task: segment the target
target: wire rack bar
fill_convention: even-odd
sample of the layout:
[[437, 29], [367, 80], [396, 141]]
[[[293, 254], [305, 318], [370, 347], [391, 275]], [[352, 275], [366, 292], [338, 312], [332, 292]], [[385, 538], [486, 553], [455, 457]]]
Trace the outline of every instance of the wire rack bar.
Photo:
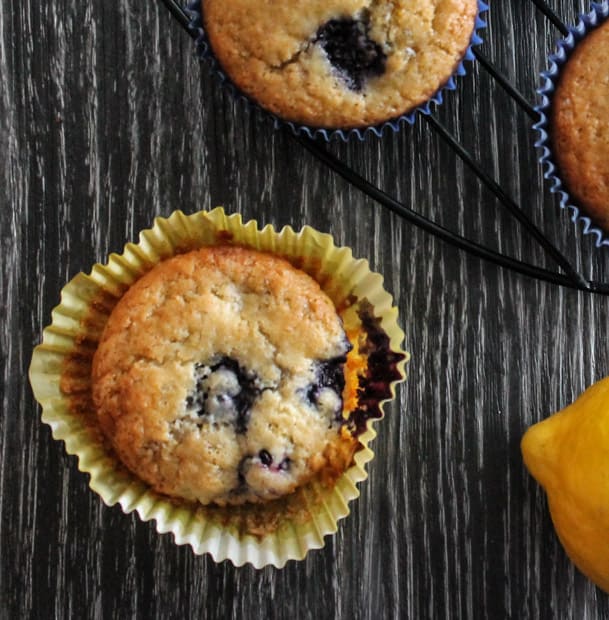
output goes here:
[[580, 286], [587, 287], [587, 283], [583, 278], [570, 264], [566, 259], [543, 234], [534, 224], [521, 208], [506, 194], [500, 185], [485, 172], [472, 156], [454, 137], [443, 125], [432, 116], [428, 116], [424, 119], [440, 134], [445, 141], [461, 159], [496, 196], [499, 200], [533, 237], [553, 260]]
[[[609, 284], [586, 280], [534, 224], [527, 215], [490, 175], [486, 173], [476, 160], [442, 124], [432, 116], [422, 116], [425, 120], [500, 202], [553, 260], [564, 273], [554, 272], [525, 262], [493, 250], [453, 232], [428, 219], [405, 205], [368, 181], [332, 154], [319, 142], [290, 133], [302, 146], [324, 164], [377, 202], [406, 220], [452, 245], [473, 255], [505, 268], [536, 279], [573, 289], [609, 295]], [[480, 51], [474, 48], [474, 54], [480, 64], [502, 87], [526, 113], [532, 119], [538, 119], [534, 107], [524, 98]], [[197, 36], [189, 28], [190, 18], [185, 9], [175, 0], [160, 0], [191, 37]], [[531, 0], [543, 15], [565, 36], [568, 32], [567, 28], [544, 0]]]
[[173, 0], [160, 0], [167, 8], [173, 16], [178, 22], [188, 33], [192, 35], [188, 29], [188, 26], [190, 22], [190, 18], [183, 8], [183, 7]]
[[548, 19], [559, 31], [563, 36], [568, 36], [568, 30], [564, 23], [560, 20], [553, 10], [548, 6], [545, 0], [532, 0], [536, 6]]
[[327, 150], [309, 138], [297, 137], [298, 141], [325, 164], [350, 183], [393, 212], [422, 229], [451, 244], [473, 255], [522, 274], [553, 283], [571, 288], [581, 288], [574, 282], [566, 275], [539, 268], [497, 252], [470, 240], [443, 227], [402, 204], [377, 187], [372, 184], [339, 160]]
[[478, 61], [484, 68], [503, 88], [518, 104], [528, 115], [532, 119], [537, 120], [537, 114], [534, 109], [534, 108], [524, 97], [496, 68], [478, 49], [474, 48], [473, 53]]

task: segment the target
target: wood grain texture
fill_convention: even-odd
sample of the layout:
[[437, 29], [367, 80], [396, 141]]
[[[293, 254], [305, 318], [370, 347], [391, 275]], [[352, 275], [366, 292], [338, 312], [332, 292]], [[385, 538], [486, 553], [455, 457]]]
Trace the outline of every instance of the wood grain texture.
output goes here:
[[[2, 362], [0, 437], [0, 618], [491, 618], [608, 618], [609, 600], [569, 563], [554, 534], [543, 493], [523, 468], [518, 444], [526, 427], [571, 402], [587, 385], [609, 373], [606, 321], [609, 300], [540, 283], [473, 259], [416, 229], [380, 207], [319, 164], [285, 132], [277, 132], [230, 98], [194, 57], [192, 43], [158, 2], [4, 0], [0, 9], [0, 234], [2, 242], [0, 358]], [[136, 517], [102, 505], [76, 464], [41, 422], [26, 377], [31, 355], [66, 280], [131, 240], [157, 216], [179, 208], [189, 212], [218, 205], [274, 226], [308, 224], [329, 232], [382, 273], [396, 300], [412, 357], [408, 380], [387, 413], [374, 446], [377, 456], [351, 514], [323, 549], [281, 570], [238, 568], [193, 554]], [[384, 139], [331, 145], [331, 150], [371, 180], [427, 216], [488, 245], [542, 265], [549, 262], [422, 117], [414, 125]], [[435, 114], [585, 274], [607, 280], [607, 252], [598, 252], [558, 208], [536, 162], [530, 120], [480, 65], [471, 66]], [[557, 33], [530, 1], [504, 2], [493, 0], [482, 51], [531, 102]], [[551, 0], [550, 5], [567, 22], [589, 6], [587, 1]]]

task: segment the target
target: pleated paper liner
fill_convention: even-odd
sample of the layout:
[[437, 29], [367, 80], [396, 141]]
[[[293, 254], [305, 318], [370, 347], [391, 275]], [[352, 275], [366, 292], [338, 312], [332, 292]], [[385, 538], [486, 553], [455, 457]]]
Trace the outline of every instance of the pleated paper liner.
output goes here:
[[[367, 260], [354, 258], [349, 248], [335, 246], [331, 237], [306, 226], [298, 233], [288, 226], [277, 232], [270, 224], [259, 230], [256, 220], [243, 223], [239, 214], [227, 215], [221, 207], [211, 211], [186, 215], [177, 210], [168, 218], [157, 218], [152, 228], [141, 232], [139, 242], [126, 244], [123, 254], [112, 254], [106, 264], [96, 264], [88, 275], [80, 273], [61, 290], [61, 304], [52, 311], [52, 324], [44, 330], [42, 344], [35, 348], [30, 369], [30, 379], [35, 396], [42, 406], [42, 420], [51, 426], [54, 438], [65, 442], [66, 452], [77, 456], [79, 469], [90, 475], [90, 486], [108, 506], [119, 503], [125, 513], [136, 511], [143, 521], [154, 519], [159, 533], [172, 532], [177, 544], [190, 544], [195, 554], [210, 553], [217, 562], [228, 559], [238, 566], [249, 563], [258, 568], [268, 565], [282, 567], [289, 559], [302, 560], [309, 550], [323, 547], [325, 536], [336, 532], [338, 521], [349, 514], [349, 503], [359, 495], [356, 485], [367, 477], [365, 466], [374, 456], [368, 444], [375, 437], [374, 418], [367, 419], [366, 411], [382, 418], [382, 405], [395, 396], [395, 385], [404, 379], [408, 355], [401, 348], [404, 335], [397, 323], [397, 311], [388, 292], [384, 291], [382, 277], [370, 270]], [[384, 392], [374, 376], [363, 386], [362, 409], [353, 412], [352, 426], [361, 431], [353, 463], [331, 487], [317, 479], [285, 498], [261, 504], [222, 508], [208, 507], [169, 498], [153, 491], [120, 463], [98, 427], [91, 398], [90, 365], [105, 324], [114, 306], [129, 286], [163, 259], [200, 247], [231, 243], [280, 255], [316, 279], [337, 306], [350, 339], [371, 329], [389, 345], [384, 359], [386, 378]]]
[[544, 168], [544, 176], [549, 182], [550, 192], [558, 195], [560, 206], [569, 216], [572, 222], [581, 227], [582, 235], [592, 237], [597, 248], [609, 246], [609, 235], [604, 231], [589, 217], [584, 213], [563, 182], [560, 171], [555, 161], [551, 136], [551, 128], [552, 102], [564, 67], [578, 45], [586, 36], [609, 18], [609, 2], [593, 2], [589, 13], [581, 14], [574, 25], [568, 25], [568, 36], [556, 42], [556, 49], [548, 58], [548, 69], [541, 73], [542, 85], [537, 92], [541, 99], [535, 109], [540, 118], [532, 127], [538, 132], [535, 146], [540, 149], [539, 161]]

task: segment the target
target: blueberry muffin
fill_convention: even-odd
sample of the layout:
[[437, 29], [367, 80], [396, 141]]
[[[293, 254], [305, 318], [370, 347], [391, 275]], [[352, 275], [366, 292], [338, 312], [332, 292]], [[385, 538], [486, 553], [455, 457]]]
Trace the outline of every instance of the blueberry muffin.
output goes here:
[[605, 230], [609, 232], [609, 71], [606, 64], [606, 58], [609, 47], [609, 20], [589, 33], [576, 47], [562, 70], [552, 102], [550, 128], [553, 152], [562, 179], [568, 191], [584, 211]]
[[93, 399], [100, 425], [124, 465], [162, 494], [219, 506], [264, 502], [289, 494], [316, 476], [335, 479], [350, 465], [357, 444], [342, 415], [346, 357], [351, 347], [333, 303], [314, 279], [277, 256], [235, 246], [215, 246], [189, 252], [161, 262], [129, 288], [110, 315], [92, 362]]
[[188, 544], [196, 554], [208, 553], [218, 562], [283, 567], [288, 560], [302, 560], [310, 550], [320, 548], [350, 511], [374, 455], [370, 445], [387, 401], [395, 396], [396, 384], [404, 380], [408, 356], [400, 346], [405, 336], [397, 323], [397, 311], [381, 277], [346, 247], [337, 247], [330, 236], [306, 226], [298, 232], [287, 226], [279, 231], [217, 208], [187, 215], [177, 210], [140, 233], [140, 241], [72, 279], [61, 291], [61, 301], [33, 354], [29, 374], [34, 395], [42, 406], [42, 418], [88, 476], [90, 488], [108, 505], [119, 505], [125, 513], [135, 512], [144, 521], [154, 520], [158, 533], [171, 532], [176, 545]]
[[451, 76], [468, 48], [474, 30], [478, 6], [477, 0], [305, 0], [272, 0], [263, 3], [256, 0], [202, 0], [204, 26], [214, 55], [223, 69], [239, 89], [264, 108], [284, 119], [313, 127], [336, 128], [352, 128], [373, 125], [398, 117], [427, 101]]

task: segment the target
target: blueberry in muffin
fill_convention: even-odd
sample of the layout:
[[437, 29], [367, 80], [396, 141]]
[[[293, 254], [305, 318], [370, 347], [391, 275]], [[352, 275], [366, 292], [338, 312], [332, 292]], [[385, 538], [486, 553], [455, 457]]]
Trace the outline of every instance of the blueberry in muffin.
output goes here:
[[369, 38], [369, 23], [362, 20], [345, 18], [331, 20], [319, 28], [316, 39], [324, 50], [331, 65], [335, 67], [344, 80], [347, 86], [352, 90], [361, 91], [367, 78], [382, 75], [386, 67], [386, 56], [381, 46]]
[[204, 416], [214, 424], [228, 422], [234, 425], [238, 433], [245, 433], [247, 429], [247, 423], [252, 406], [261, 388], [257, 387], [255, 376], [242, 368], [236, 360], [224, 357], [211, 365], [207, 365], [199, 362], [194, 364], [195, 382], [194, 390], [188, 395], [186, 400], [187, 410], [195, 410], [198, 416]]

